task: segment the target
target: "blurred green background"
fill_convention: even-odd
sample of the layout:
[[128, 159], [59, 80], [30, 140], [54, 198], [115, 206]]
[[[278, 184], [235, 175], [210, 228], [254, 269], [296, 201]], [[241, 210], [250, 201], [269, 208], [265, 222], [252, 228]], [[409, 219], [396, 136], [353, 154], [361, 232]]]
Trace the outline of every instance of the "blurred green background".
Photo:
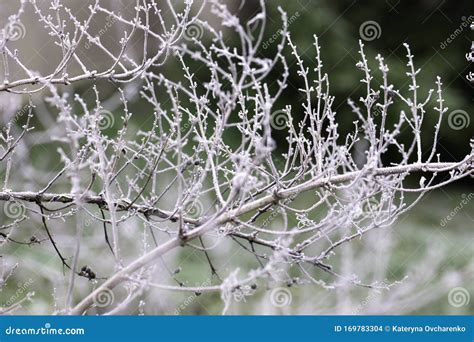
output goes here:
[[[435, 89], [436, 76], [442, 77], [445, 104], [449, 109], [444, 118], [445, 127], [440, 134], [440, 151], [443, 160], [458, 160], [469, 152], [469, 140], [473, 135], [473, 124], [459, 130], [454, 130], [447, 126], [448, 113], [455, 110], [466, 111], [471, 117], [473, 109], [473, 84], [468, 82], [465, 76], [471, 68], [464, 55], [470, 50], [472, 35], [468, 25], [474, 20], [473, 1], [401, 1], [397, 0], [375, 1], [313, 1], [309, 0], [283, 1], [267, 1], [269, 15], [268, 24], [268, 35], [278, 31], [281, 26], [280, 16], [277, 9], [279, 6], [288, 13], [289, 27], [293, 40], [298, 47], [307, 66], [311, 69], [315, 64], [315, 56], [313, 34], [318, 36], [320, 43], [324, 69], [329, 75], [332, 96], [336, 96], [335, 104], [341, 129], [350, 129], [354, 117], [350, 114], [346, 101], [348, 97], [356, 101], [363, 95], [364, 85], [359, 82], [363, 74], [354, 66], [359, 59], [359, 38], [363, 41], [368, 60], [375, 77], [374, 83], [380, 82], [381, 77], [375, 56], [380, 53], [390, 67], [389, 80], [404, 93], [408, 92], [409, 80], [407, 76], [406, 53], [403, 43], [408, 43], [415, 58], [415, 67], [423, 70], [419, 73], [420, 97], [424, 99], [429, 89]], [[281, 99], [282, 105], [293, 104], [293, 108], [299, 108], [297, 88], [302, 87], [302, 80], [294, 72], [290, 74], [289, 89]], [[424, 132], [425, 147], [429, 147], [432, 142], [433, 131], [429, 128], [433, 127], [438, 117], [432, 109], [436, 103], [432, 100], [426, 115], [427, 123]], [[375, 22], [378, 31], [368, 39], [361, 36], [361, 27], [367, 22]], [[257, 7], [256, 1], [247, 1], [243, 11], [249, 16]], [[277, 42], [262, 50], [262, 55], [271, 57], [276, 48]], [[392, 108], [395, 115], [398, 109], [406, 109], [396, 105]]]
[[[468, 0], [458, 1], [354, 1], [306, 0], [286, 1], [266, 1], [268, 13], [265, 47], [260, 52], [261, 56], [273, 57], [278, 43], [270, 43], [269, 39], [281, 28], [279, 5], [292, 18], [289, 27], [294, 42], [298, 47], [307, 66], [311, 68], [315, 65], [313, 33], [319, 37], [324, 68], [330, 79], [332, 95], [336, 96], [335, 106], [341, 130], [349, 133], [354, 117], [346, 103], [348, 97], [357, 100], [363, 93], [363, 88], [359, 81], [362, 75], [355, 65], [359, 58], [358, 54], [361, 25], [368, 21], [375, 21], [381, 29], [376, 39], [364, 41], [366, 54], [373, 70], [377, 70], [376, 55], [381, 54], [390, 68], [390, 82], [404, 91], [408, 91], [405, 42], [409, 44], [415, 57], [415, 66], [422, 69], [419, 79], [421, 97], [435, 87], [436, 75], [442, 77], [445, 100], [450, 112], [458, 109], [469, 114], [470, 124], [459, 130], [450, 128], [445, 115], [439, 143], [441, 158], [446, 161], [458, 160], [469, 152], [469, 140], [473, 135], [473, 86], [464, 78], [470, 67], [465, 57], [470, 48], [472, 37], [468, 27], [473, 14], [473, 2]], [[359, 241], [341, 251], [342, 255], [353, 257], [353, 265], [345, 265], [341, 257], [340, 267], [366, 272], [367, 279], [377, 275], [383, 281], [398, 281], [408, 276], [399, 287], [389, 292], [376, 292], [351, 286], [333, 292], [312, 286], [288, 285], [292, 302], [282, 307], [271, 307], [268, 298], [271, 292], [260, 288], [251, 297], [235, 300], [228, 313], [255, 314], [267, 313], [298, 314], [363, 313], [382, 314], [474, 314], [474, 203], [471, 199], [462, 204], [474, 190], [472, 177], [442, 190], [430, 192], [419, 205], [391, 228], [370, 235], [368, 239]], [[148, 299], [154, 304], [146, 314], [219, 314], [224, 306], [218, 294], [172, 294], [152, 289]], [[209, 277], [208, 265], [202, 257], [179, 251], [177, 266], [193, 271], [188, 274], [190, 283], [204, 283]], [[60, 275], [57, 259], [45, 249], [23, 247], [14, 249], [24, 260], [29, 259], [33, 270], [37, 262]], [[34, 282], [27, 290], [34, 289], [41, 304], [34, 307], [26, 305], [23, 313], [46, 313], [50, 311], [53, 293], [41, 290], [50, 286], [39, 274], [33, 275]], [[300, 96], [297, 90], [303, 84], [295, 72], [291, 72], [288, 87], [278, 102], [282, 109], [287, 104], [300, 109]], [[252, 17], [258, 9], [258, 1], [228, 1], [242, 19]], [[20, 277], [0, 291], [0, 305], [18, 294], [27, 280]], [[470, 297], [467, 304], [457, 307], [448, 300], [450, 291], [459, 287], [466, 289]], [[425, 148], [431, 146], [433, 135], [431, 128], [437, 120], [436, 111], [426, 112], [427, 120], [423, 136]], [[48, 169], [57, 163], [55, 154], [46, 155], [34, 162], [39, 169]], [[142, 111], [148, 107], [137, 98], [129, 104], [132, 112]], [[254, 258], [238, 254], [239, 262], [254, 268]], [[140, 118], [132, 123], [143, 130], [148, 123]], [[284, 138], [284, 131], [274, 131], [275, 137], [281, 143]], [[86, 93], [91, 91], [88, 84], [79, 85], [79, 92]], [[167, 72], [175, 73], [177, 65], [169, 62]], [[294, 60], [286, 48], [289, 63], [294, 69]], [[225, 261], [217, 259], [217, 266], [225, 269]], [[278, 79], [280, 70], [276, 69], [270, 78]], [[206, 79], [206, 71], [202, 70], [196, 77]], [[403, 107], [395, 106], [391, 108], [396, 113]], [[375, 83], [380, 80], [380, 74], [376, 73]], [[119, 129], [120, 119], [114, 122]], [[167, 299], [156, 300], [165, 294]], [[298, 121], [298, 110], [293, 110]], [[433, 100], [429, 108], [436, 106]]]

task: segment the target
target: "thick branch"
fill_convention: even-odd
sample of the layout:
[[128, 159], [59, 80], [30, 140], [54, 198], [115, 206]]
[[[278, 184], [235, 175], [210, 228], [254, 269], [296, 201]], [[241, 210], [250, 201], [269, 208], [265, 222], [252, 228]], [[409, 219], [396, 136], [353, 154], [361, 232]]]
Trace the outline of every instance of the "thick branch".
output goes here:
[[[207, 232], [225, 223], [230, 221], [235, 217], [239, 216], [259, 208], [283, 198], [287, 198], [315, 188], [330, 184], [334, 184], [349, 181], [359, 176], [368, 170], [361, 170], [331, 177], [327, 177], [317, 180], [311, 180], [300, 185], [284, 190], [279, 193], [266, 196], [235, 209], [223, 213], [213, 219], [211, 219], [181, 237], [176, 237], [157, 247], [148, 253], [137, 259], [110, 278], [99, 287], [80, 302], [70, 313], [75, 315], [82, 314], [93, 304], [95, 298], [103, 291], [112, 289], [122, 282], [127, 280], [129, 275], [133, 273], [167, 252], [197, 237], [201, 236]], [[433, 172], [448, 171], [458, 169], [467, 165], [474, 156], [470, 156], [460, 163], [442, 163], [414, 164], [374, 169], [372, 173], [375, 175], [387, 175], [421, 171]], [[468, 164], [469, 168], [473, 167]]]
[[[224, 214], [225, 218], [220, 224], [230, 221], [233, 218], [257, 209], [281, 199], [288, 198], [313, 189], [332, 184], [337, 184], [350, 181], [360, 176], [370, 171], [366, 169], [338, 175], [328, 176], [314, 180], [310, 180], [290, 188], [282, 190], [277, 194], [268, 195], [246, 204], [235, 210], [231, 210]], [[453, 170], [465, 168], [472, 169], [471, 162], [474, 156], [470, 155], [461, 162], [455, 163], [430, 163], [412, 164], [372, 169], [370, 173], [376, 176], [382, 176], [423, 171], [424, 172], [445, 172]], [[6, 201], [14, 199], [28, 202], [55, 203], [73, 203], [75, 199], [73, 194], [63, 194], [31, 192], [14, 192], [4, 191], [0, 193], [0, 200]], [[121, 200], [116, 203], [118, 210], [127, 210], [134, 211], [149, 216], [156, 216], [162, 218], [169, 219], [173, 221], [178, 220], [178, 215], [172, 213], [172, 212], [144, 205], [132, 204], [131, 206], [127, 200]], [[106, 209], [107, 205], [105, 200], [102, 196], [96, 195], [85, 195], [80, 198], [81, 203], [95, 204]], [[200, 225], [200, 220], [187, 217], [185, 221], [194, 225]]]

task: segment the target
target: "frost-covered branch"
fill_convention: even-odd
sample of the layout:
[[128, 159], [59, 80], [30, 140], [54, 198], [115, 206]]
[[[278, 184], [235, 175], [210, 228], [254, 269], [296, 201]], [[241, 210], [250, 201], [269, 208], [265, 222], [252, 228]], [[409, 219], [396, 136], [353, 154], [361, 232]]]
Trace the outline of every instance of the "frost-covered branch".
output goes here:
[[[46, 8], [37, 3], [23, 2], [2, 31], [1, 49], [3, 58], [1, 94], [14, 103], [3, 117], [0, 139], [0, 170], [2, 177], [0, 200], [4, 203], [0, 240], [3, 249], [22, 243], [34, 248], [50, 248], [65, 273], [64, 298], [58, 303], [57, 312], [71, 314], [124, 312], [150, 288], [206, 292], [219, 290], [227, 311], [232, 298], [250, 295], [269, 284], [282, 281], [316, 285], [332, 290], [344, 282], [370, 289], [391, 288], [384, 278], [371, 282], [344, 273], [334, 261], [341, 247], [391, 224], [418, 203], [427, 192], [473, 175], [474, 140], [469, 154], [457, 162], [440, 160], [438, 138], [445, 112], [442, 78], [433, 79], [434, 89], [421, 89], [417, 79], [420, 72], [409, 46], [405, 44], [408, 92], [390, 83], [389, 67], [382, 56], [369, 57], [361, 41], [357, 63], [365, 93], [358, 99], [350, 99], [343, 115], [353, 115], [353, 128], [348, 132], [340, 129], [330, 89], [330, 76], [325, 73], [318, 37], [314, 36], [314, 62], [307, 66], [288, 32], [286, 12], [280, 10], [283, 25], [272, 59], [260, 55], [267, 17], [264, 0], [259, 13], [244, 22], [218, 0], [184, 3], [137, 1], [128, 16], [97, 1], [87, 9], [85, 19], [57, 0]], [[26, 14], [35, 16], [54, 41], [57, 64], [46, 72], [34, 72], [20, 49], [14, 48], [15, 27], [24, 26]], [[184, 283], [186, 269], [170, 269], [163, 257], [183, 250], [198, 253], [209, 267], [209, 278], [204, 286]], [[301, 79], [300, 107], [279, 106], [277, 101], [287, 89], [290, 72]], [[255, 263], [249, 268], [229, 257], [231, 243]], [[106, 29], [96, 32], [92, 23], [106, 17]], [[37, 238], [28, 227], [36, 224], [42, 235]], [[108, 35], [120, 28], [119, 44]], [[425, 131], [432, 132], [433, 141], [423, 141]], [[434, 128], [429, 125], [426, 116], [436, 116]], [[276, 139], [277, 131], [285, 134], [286, 140]], [[118, 300], [103, 305], [103, 297]], [[80, 89], [81, 81], [89, 86], [87, 92]]]

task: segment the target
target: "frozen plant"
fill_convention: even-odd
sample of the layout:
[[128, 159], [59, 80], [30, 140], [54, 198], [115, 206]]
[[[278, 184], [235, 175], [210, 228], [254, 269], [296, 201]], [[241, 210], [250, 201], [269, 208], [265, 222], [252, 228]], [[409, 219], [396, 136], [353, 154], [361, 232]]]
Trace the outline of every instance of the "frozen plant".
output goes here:
[[[434, 89], [420, 89], [416, 78], [420, 72], [409, 47], [405, 44], [409, 92], [398, 89], [389, 81], [389, 68], [381, 54], [376, 56], [377, 70], [371, 69], [361, 41], [357, 66], [366, 95], [348, 101], [348, 114], [355, 118], [352, 133], [341, 133], [330, 90], [330, 78], [324, 71], [318, 38], [314, 36], [315, 64], [305, 65], [288, 31], [286, 13], [280, 9], [282, 26], [274, 58], [261, 57], [259, 50], [264, 38], [267, 17], [264, 0], [260, 0], [261, 12], [244, 22], [218, 0], [176, 3], [170, 1], [138, 0], [127, 11], [95, 0], [81, 15], [58, 0], [49, 3], [22, 1], [17, 13], [10, 16], [2, 31], [0, 45], [3, 60], [0, 95], [12, 105], [3, 109], [0, 142], [1, 199], [4, 208], [0, 224], [1, 254], [5, 262], [18, 260], [13, 255], [23, 253], [16, 272], [38, 271], [51, 280], [56, 312], [67, 314], [103, 313], [116, 314], [155, 304], [146, 299], [146, 293], [154, 289], [195, 293], [219, 292], [227, 309], [233, 298], [250, 301], [254, 293], [283, 284], [316, 285], [332, 290], [343, 284], [379, 289], [392, 287], [383, 280], [366, 283], [353, 274], [346, 274], [333, 265], [340, 247], [386, 227], [415, 206], [427, 192], [473, 175], [473, 140], [470, 154], [456, 162], [443, 162], [437, 151], [438, 136], [447, 108], [444, 104], [442, 79], [437, 78]], [[49, 71], [36, 71], [21, 42], [28, 38], [33, 17], [49, 37]], [[176, 263], [183, 251], [209, 265], [209, 272], [196, 287], [184, 280], [190, 267], [170, 268], [166, 263]], [[277, 100], [287, 87], [289, 73], [297, 73], [302, 82], [300, 108], [276, 106]], [[36, 264], [30, 250], [47, 251], [54, 259], [54, 270]], [[252, 267], [231, 256], [236, 246], [255, 261]], [[422, 131], [432, 130], [433, 141], [422, 141]], [[400, 139], [402, 130], [412, 133], [408, 145]], [[286, 141], [275, 140], [275, 130], [286, 132]], [[425, 116], [437, 116], [434, 128], [426, 124]], [[274, 68], [282, 71], [276, 83], [269, 75]], [[417, 187], [407, 184], [408, 176], [417, 178]], [[296, 61], [295, 67], [289, 68], [288, 51]], [[394, 110], [395, 102], [406, 108], [399, 112]], [[138, 95], [145, 104], [135, 107]], [[364, 145], [363, 159], [357, 152]], [[388, 152], [399, 157], [386, 159]]]
[[[474, 62], [474, 40], [471, 44], [471, 52], [466, 54], [466, 59], [470, 62]], [[474, 82], [474, 74], [473, 72], [469, 72], [468, 76], [467, 74], [467, 78], [470, 82]], [[474, 23], [471, 23], [471, 30], [474, 30]]]

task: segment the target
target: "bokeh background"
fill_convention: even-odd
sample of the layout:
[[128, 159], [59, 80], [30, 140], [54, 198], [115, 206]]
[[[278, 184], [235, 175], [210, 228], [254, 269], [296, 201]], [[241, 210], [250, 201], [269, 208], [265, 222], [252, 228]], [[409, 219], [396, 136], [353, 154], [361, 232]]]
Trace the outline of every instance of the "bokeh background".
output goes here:
[[[403, 91], [408, 91], [405, 42], [409, 44], [415, 57], [415, 66], [422, 69], [419, 78], [420, 91], [425, 94], [435, 87], [436, 76], [442, 77], [446, 107], [462, 116], [462, 126], [450, 125], [446, 114], [440, 134], [439, 150], [444, 161], [456, 161], [470, 152], [469, 140], [473, 135], [473, 85], [465, 79], [470, 67], [465, 56], [470, 49], [473, 37], [469, 27], [474, 18], [473, 2], [469, 0], [459, 1], [411, 0], [360, 1], [304, 0], [287, 1], [274, 0], [266, 2], [268, 14], [266, 36], [260, 54], [269, 57], [274, 55], [278, 43], [272, 41], [282, 26], [278, 6], [287, 12], [292, 38], [308, 66], [315, 66], [313, 33], [319, 37], [324, 68], [329, 77], [342, 132], [350, 130], [354, 118], [347, 105], [347, 98], [358, 99], [364, 92], [359, 81], [362, 75], [355, 65], [359, 59], [359, 40], [363, 41], [372, 70], [377, 70], [376, 54], [381, 53], [390, 68], [390, 81]], [[282, 305], [274, 305], [269, 298], [272, 292], [261, 288], [250, 296], [235, 298], [228, 312], [232, 314], [474, 314], [474, 238], [474, 184], [471, 178], [445, 188], [428, 193], [415, 209], [404, 216], [391, 228], [373, 232], [365, 238], [341, 249], [335, 262], [346, 275], [355, 274], [363, 279], [378, 279], [387, 283], [400, 282], [389, 291], [378, 291], [347, 285], [332, 290], [289, 283], [282, 290], [287, 298]], [[219, 294], [177, 294], [153, 289], [143, 300], [152, 305], [131, 314], [219, 314], [224, 307]], [[54, 283], [40, 272], [16, 275], [0, 291], [0, 306], [31, 290], [36, 292], [36, 300], [24, 306], [21, 313], [36, 314], [49, 312], [57, 296]], [[192, 252], [177, 252], [167, 257], [167, 268], [191, 270], [183, 281], [189, 284], [208, 283], [209, 271], [203, 255]], [[49, 250], [25, 247], [14, 249], [20, 263], [29, 261], [31, 270], [40, 267], [62, 278], [59, 262]], [[282, 108], [288, 104], [299, 109], [301, 79], [292, 71], [289, 83], [279, 102]], [[231, 259], [251, 265], [251, 258], [237, 246], [230, 246], [216, 261], [217, 268], [225, 270]], [[44, 153], [54, 150], [54, 146], [40, 146], [38, 152], [30, 155], [38, 169], [46, 170], [57, 163], [57, 155]], [[228, 1], [228, 5], [244, 20], [253, 16], [259, 8], [258, 0]], [[37, 69], [47, 68], [51, 60], [46, 49], [38, 49], [31, 55], [36, 59]], [[143, 111], [147, 108], [131, 87], [128, 91], [131, 111]], [[3, 102], [0, 106], [2, 124], [7, 121], [5, 106], [21, 106], [23, 99], [11, 100], [2, 95]], [[3, 26], [8, 13], [15, 5], [4, 0], [0, 17]], [[27, 34], [28, 43], [18, 42], [34, 50], [37, 39], [30, 30]], [[88, 83], [75, 84], [77, 92], [85, 95], [92, 91]], [[433, 132], [428, 129], [423, 132], [426, 149], [432, 145]], [[115, 6], [124, 13], [131, 10], [127, 1], [115, 1]], [[171, 60], [165, 67], [168, 73], [178, 73], [178, 66]], [[276, 131], [274, 136], [280, 147], [284, 145], [284, 131]], [[434, 127], [437, 117], [434, 111], [426, 113], [427, 121]], [[136, 119], [133, 123], [138, 128], [148, 124], [145, 119]], [[104, 91], [114, 92], [114, 88], [105, 83], [98, 86]], [[294, 59], [286, 48], [289, 65], [294, 67]], [[205, 77], [206, 71], [196, 68], [197, 77]], [[281, 70], [277, 68], [270, 77], [276, 80]], [[375, 32], [363, 33], [368, 23]], [[104, 24], [96, 21], [98, 30]], [[118, 34], [112, 30], [108, 34]]]

